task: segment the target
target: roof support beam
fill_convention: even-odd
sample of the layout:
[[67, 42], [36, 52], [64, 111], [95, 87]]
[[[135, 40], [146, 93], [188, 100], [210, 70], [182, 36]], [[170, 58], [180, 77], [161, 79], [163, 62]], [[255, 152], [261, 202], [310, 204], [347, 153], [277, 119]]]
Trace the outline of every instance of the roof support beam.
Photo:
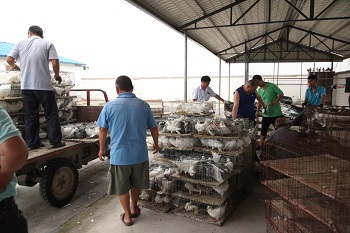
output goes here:
[[306, 19], [311, 19], [307, 16], [297, 8], [293, 5], [295, 4], [293, 4], [287, 0], [283, 0], [287, 3], [293, 8], [301, 15]]
[[332, 2], [323, 10], [314, 18], [317, 19], [323, 14], [323, 13], [329, 9], [330, 9], [330, 8], [334, 3], [338, 1], [339, 0], [333, 0], [333, 2]]
[[210, 13], [206, 14], [203, 16], [189, 22], [176, 28], [176, 30], [180, 30], [184, 29], [189, 26], [200, 21], [209, 17], [216, 14], [231, 8], [244, 2], [248, 0], [236, 0], [235, 2], [221, 8]]
[[220, 51], [216, 53], [215, 54], [215, 55], [219, 55], [219, 54], [223, 53], [228, 50], [233, 49], [236, 47], [244, 45], [248, 42], [250, 42], [260, 38], [265, 37], [265, 36], [278, 31], [283, 29], [287, 26], [282, 26], [284, 27], [278, 28], [276, 29], [266, 33], [250, 39], [245, 41], [245, 42], [240, 43]]
[[230, 25], [234, 25], [240, 20], [254, 7], [260, 0], [256, 0], [254, 4], [252, 4], [243, 14], [242, 13], [240, 17], [237, 18], [239, 19], [235, 19], [237, 20], [232, 24]]

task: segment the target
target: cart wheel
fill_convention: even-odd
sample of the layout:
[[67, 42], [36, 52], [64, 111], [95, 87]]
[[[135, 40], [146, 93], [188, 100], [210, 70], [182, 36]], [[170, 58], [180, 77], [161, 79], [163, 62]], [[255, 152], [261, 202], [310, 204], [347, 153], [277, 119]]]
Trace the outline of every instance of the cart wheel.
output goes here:
[[40, 193], [42, 197], [46, 203], [56, 207], [61, 207], [69, 203], [76, 191], [78, 183], [78, 172], [76, 167], [73, 162], [67, 159], [58, 159], [50, 162], [45, 168], [42, 174], [40, 181]]

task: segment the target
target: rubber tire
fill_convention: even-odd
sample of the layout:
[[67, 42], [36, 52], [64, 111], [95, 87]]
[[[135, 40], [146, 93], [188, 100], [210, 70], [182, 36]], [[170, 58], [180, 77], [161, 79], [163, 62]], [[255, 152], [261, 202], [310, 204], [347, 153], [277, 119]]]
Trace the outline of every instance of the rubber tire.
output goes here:
[[[61, 207], [69, 203], [73, 197], [76, 191], [78, 183], [79, 178], [78, 171], [74, 163], [67, 159], [57, 159], [50, 162], [45, 168], [42, 174], [40, 181], [39, 188], [41, 196], [46, 203], [51, 205], [55, 207]], [[62, 187], [58, 187], [59, 184]]]

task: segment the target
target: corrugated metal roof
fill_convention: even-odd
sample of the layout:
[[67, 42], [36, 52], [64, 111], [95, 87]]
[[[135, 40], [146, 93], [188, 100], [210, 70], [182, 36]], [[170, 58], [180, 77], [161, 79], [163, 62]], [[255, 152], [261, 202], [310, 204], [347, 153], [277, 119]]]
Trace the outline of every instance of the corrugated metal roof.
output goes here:
[[[14, 45], [13, 43], [0, 42], [0, 57], [7, 57], [8, 53], [10, 52]], [[79, 66], [85, 66], [86, 64], [80, 62], [67, 58], [60, 56], [59, 57], [60, 63], [73, 64]]]
[[187, 36], [227, 62], [268, 62], [277, 61], [281, 62], [304, 61], [340, 61], [350, 57], [350, 0], [344, 0], [214, 0], [126, 0], [130, 3], [158, 19], [177, 31], [181, 33], [187, 32]]

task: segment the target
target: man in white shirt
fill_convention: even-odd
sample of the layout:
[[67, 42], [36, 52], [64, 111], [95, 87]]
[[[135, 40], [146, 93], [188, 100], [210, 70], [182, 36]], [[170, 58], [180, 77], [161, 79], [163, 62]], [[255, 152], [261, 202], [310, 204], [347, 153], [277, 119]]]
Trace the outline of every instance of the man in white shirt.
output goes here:
[[209, 86], [211, 79], [209, 76], [203, 76], [201, 79], [201, 85], [194, 89], [192, 93], [192, 100], [194, 101], [201, 102], [208, 101], [210, 97], [214, 97], [224, 103], [226, 101], [223, 99], [212, 90]]

